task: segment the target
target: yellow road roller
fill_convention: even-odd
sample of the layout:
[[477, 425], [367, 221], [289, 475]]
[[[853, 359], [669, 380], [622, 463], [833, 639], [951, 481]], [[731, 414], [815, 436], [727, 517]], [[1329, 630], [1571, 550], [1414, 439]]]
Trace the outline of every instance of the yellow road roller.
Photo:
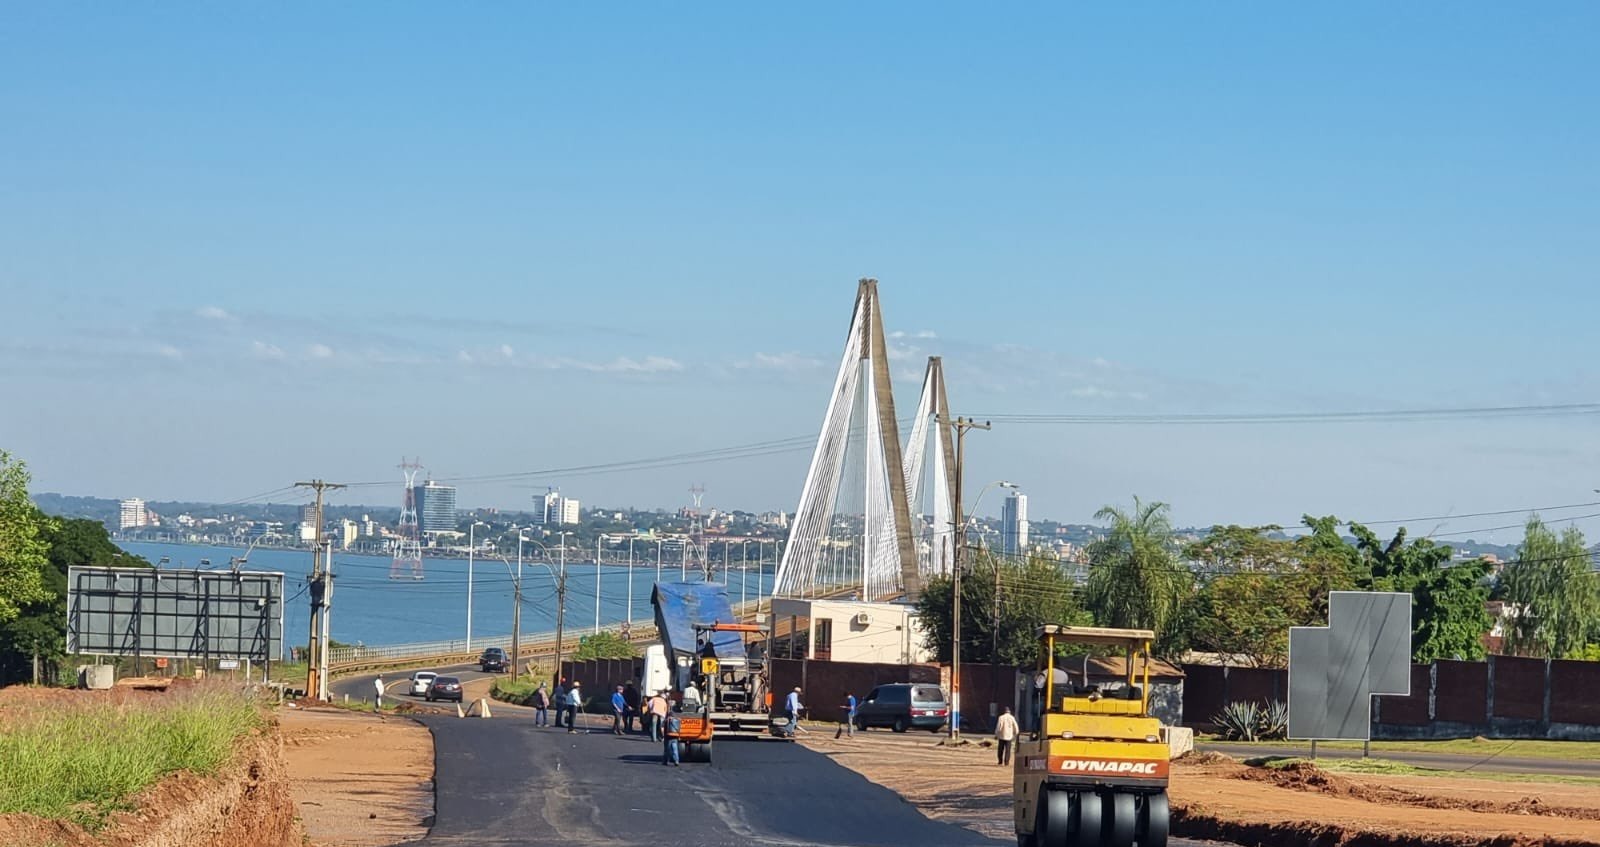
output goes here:
[[[1014, 754], [1014, 823], [1019, 847], [1166, 847], [1169, 829], [1168, 785], [1170, 757], [1158, 720], [1149, 713], [1150, 652], [1155, 633], [1146, 630], [1046, 625], [1037, 630], [1040, 645], [1037, 672], [1034, 678], [1035, 731], [1018, 739]], [[1058, 648], [1082, 644], [1089, 652], [1113, 658], [1096, 662], [1102, 673], [1091, 673], [1088, 659], [1058, 656]], [[1103, 670], [1109, 664], [1116, 678]]]

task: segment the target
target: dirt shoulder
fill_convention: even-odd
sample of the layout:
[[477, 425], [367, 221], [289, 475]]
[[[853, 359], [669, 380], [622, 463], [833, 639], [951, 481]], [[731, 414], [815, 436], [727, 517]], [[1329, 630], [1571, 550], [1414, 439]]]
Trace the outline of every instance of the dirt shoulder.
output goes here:
[[428, 729], [409, 719], [332, 709], [285, 709], [279, 714], [289, 775], [296, 809], [311, 843], [324, 847], [375, 847], [420, 839], [426, 835], [433, 815], [433, 741]]
[[[1600, 845], [1600, 792], [1595, 785], [1421, 776], [1331, 774], [1303, 764], [1278, 771], [1249, 767], [1224, 757], [1204, 756], [1175, 763], [1170, 792], [1174, 814], [1173, 835], [1221, 840], [1250, 845], [1449, 845], [1490, 844], [1509, 847], [1540, 845]], [[1011, 838], [1011, 769], [997, 766], [993, 749], [974, 744], [954, 749], [938, 746], [936, 739], [873, 732], [835, 741], [830, 733], [814, 732], [803, 743], [897, 792], [933, 818], [956, 822], [988, 837]]]

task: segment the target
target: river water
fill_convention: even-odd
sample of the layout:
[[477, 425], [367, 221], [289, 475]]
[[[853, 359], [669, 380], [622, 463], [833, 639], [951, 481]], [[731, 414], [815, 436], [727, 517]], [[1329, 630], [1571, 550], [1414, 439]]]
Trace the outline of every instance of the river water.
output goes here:
[[[464, 559], [424, 559], [424, 579], [390, 579], [390, 558], [334, 552], [334, 590], [330, 635], [333, 640], [353, 644], [379, 645], [459, 639], [467, 636], [468, 562]], [[600, 629], [614, 629], [631, 615], [635, 625], [654, 622], [649, 593], [658, 574], [654, 565], [634, 567], [630, 603], [629, 567], [605, 563], [597, 570], [594, 562], [567, 561], [566, 631], [576, 637], [595, 631], [597, 583]], [[514, 558], [509, 565], [496, 558], [477, 558], [472, 569], [472, 637], [475, 645], [497, 646], [512, 631]], [[285, 609], [285, 646], [304, 643], [309, 623], [309, 595], [304, 589], [312, 564], [311, 552], [258, 548], [249, 552], [248, 571], [282, 571], [290, 600]], [[554, 570], [524, 560], [522, 631], [533, 633], [554, 630], [557, 605]], [[119, 541], [119, 547], [157, 563], [165, 556], [164, 568], [204, 568], [200, 560], [209, 559], [212, 568], [227, 569], [230, 557], [246, 555], [245, 548]], [[772, 586], [771, 563], [764, 571], [731, 569], [727, 581], [731, 600], [754, 599]], [[670, 562], [660, 574], [665, 581], [680, 581], [680, 569]]]

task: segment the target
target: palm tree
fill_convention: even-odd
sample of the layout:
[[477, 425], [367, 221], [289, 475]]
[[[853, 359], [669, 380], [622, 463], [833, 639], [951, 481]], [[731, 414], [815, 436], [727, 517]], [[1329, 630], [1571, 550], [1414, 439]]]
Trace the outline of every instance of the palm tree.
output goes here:
[[1192, 589], [1193, 576], [1178, 563], [1167, 503], [1146, 503], [1135, 497], [1130, 511], [1109, 504], [1096, 512], [1095, 519], [1110, 522], [1107, 536], [1089, 546], [1090, 565], [1085, 600], [1099, 624], [1110, 627], [1151, 629], [1157, 633], [1158, 641], [1167, 641], [1179, 616], [1180, 606]]

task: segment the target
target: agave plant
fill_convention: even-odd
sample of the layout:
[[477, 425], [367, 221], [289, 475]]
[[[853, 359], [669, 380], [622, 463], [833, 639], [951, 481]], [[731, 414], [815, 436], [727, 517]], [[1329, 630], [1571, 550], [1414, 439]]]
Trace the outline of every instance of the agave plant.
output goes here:
[[1235, 702], [1226, 705], [1222, 711], [1212, 718], [1212, 723], [1218, 727], [1225, 740], [1234, 740], [1253, 741], [1257, 740], [1261, 722], [1261, 709], [1255, 702]]
[[1286, 703], [1280, 701], [1272, 700], [1259, 712], [1258, 737], [1263, 740], [1273, 740], [1287, 738], [1288, 710]]

